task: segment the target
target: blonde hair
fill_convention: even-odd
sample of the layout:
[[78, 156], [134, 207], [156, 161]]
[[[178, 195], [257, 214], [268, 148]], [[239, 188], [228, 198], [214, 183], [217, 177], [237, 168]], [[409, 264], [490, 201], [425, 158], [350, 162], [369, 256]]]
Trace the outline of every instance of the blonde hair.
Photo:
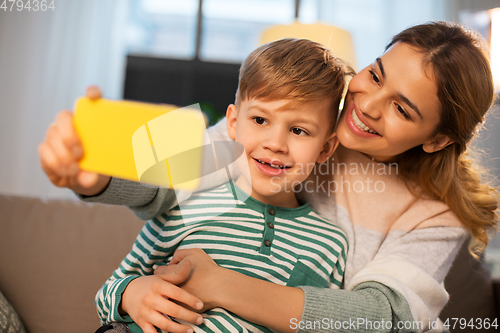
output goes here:
[[416, 184], [429, 195], [446, 203], [472, 235], [469, 251], [476, 256], [484, 250], [489, 241], [488, 232], [497, 230], [499, 196], [495, 188], [483, 182], [481, 175], [466, 151], [468, 146], [484, 119], [485, 114], [494, 102], [494, 89], [486, 42], [478, 35], [458, 25], [441, 22], [433, 22], [409, 28], [393, 37], [386, 49], [399, 42], [412, 46], [423, 55], [424, 65], [430, 65], [433, 70], [438, 90], [437, 94], [441, 104], [440, 121], [434, 134], [443, 134], [453, 140], [453, 144], [431, 154], [424, 152], [420, 146], [398, 155], [399, 169], [409, 185]]
[[345, 85], [345, 70], [347, 66], [340, 60], [334, 56], [330, 50], [318, 43], [305, 39], [295, 39], [287, 38], [263, 45], [252, 52], [243, 62], [240, 69], [238, 89], [236, 93], [236, 106], [238, 107], [241, 102], [252, 98], [265, 101], [282, 100], [290, 100], [288, 106], [319, 102], [326, 100], [330, 100], [331, 116], [331, 131], [334, 126]]

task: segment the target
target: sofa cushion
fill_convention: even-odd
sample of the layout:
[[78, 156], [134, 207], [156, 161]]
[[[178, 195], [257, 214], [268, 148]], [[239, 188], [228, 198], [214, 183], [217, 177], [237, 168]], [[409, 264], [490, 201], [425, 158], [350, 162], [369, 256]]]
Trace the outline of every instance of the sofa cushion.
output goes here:
[[90, 333], [95, 331], [100, 325], [94, 306], [94, 295], [129, 251], [136, 237], [144, 223], [125, 207], [57, 200], [44, 201], [39, 199], [0, 195], [0, 289], [16, 310], [29, 333], [41, 333], [75, 332]]
[[17, 314], [1, 292], [0, 293], [0, 333], [25, 333], [25, 330]]
[[[470, 255], [468, 248], [469, 241], [466, 240], [456, 257], [451, 268], [446, 277], [444, 284], [450, 296], [449, 301], [441, 313], [440, 318], [451, 325], [457, 321], [453, 318], [465, 319], [468, 324], [471, 319], [478, 322], [487, 318], [492, 322], [497, 316], [496, 308], [498, 300], [495, 294], [493, 282], [488, 269], [483, 261], [477, 260]], [[451, 333], [461, 331], [457, 324], [455, 330], [450, 328]], [[482, 330], [474, 330], [479, 332]]]

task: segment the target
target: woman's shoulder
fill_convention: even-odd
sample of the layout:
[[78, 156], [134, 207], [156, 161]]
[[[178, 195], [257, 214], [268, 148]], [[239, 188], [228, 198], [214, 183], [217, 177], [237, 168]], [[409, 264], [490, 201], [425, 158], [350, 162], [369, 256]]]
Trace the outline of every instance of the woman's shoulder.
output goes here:
[[340, 146], [333, 158], [332, 168], [335, 171], [331, 179], [335, 184], [337, 205], [345, 208], [354, 224], [373, 229], [383, 233], [387, 233], [392, 230], [402, 230], [409, 231], [415, 229], [444, 226], [457, 227], [463, 227], [457, 217], [444, 202], [431, 198], [420, 190], [419, 186], [410, 186], [400, 177], [397, 163], [379, 163], [360, 153]]
[[408, 208], [396, 221], [393, 226], [393, 229], [421, 229], [435, 227], [464, 227], [453, 211], [442, 201], [429, 198], [424, 195], [421, 197], [417, 198]]

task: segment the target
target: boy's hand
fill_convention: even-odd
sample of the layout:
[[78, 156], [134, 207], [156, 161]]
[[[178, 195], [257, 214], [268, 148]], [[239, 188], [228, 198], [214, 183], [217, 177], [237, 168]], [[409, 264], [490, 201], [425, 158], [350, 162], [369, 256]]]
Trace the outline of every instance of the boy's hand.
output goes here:
[[[187, 309], [176, 303], [178, 302], [182, 303], [193, 309], [201, 309], [204, 305], [200, 300], [187, 292], [157, 276], [153, 275], [140, 277], [130, 282], [122, 295], [121, 309], [128, 314], [135, 323], [146, 333], [156, 333], [156, 327], [169, 332], [193, 332], [192, 328], [188, 326], [179, 324], [164, 316], [163, 314], [198, 325], [202, 323], [203, 319], [201, 315]], [[185, 263], [178, 268], [179, 272], [175, 273], [181, 280], [185, 280], [189, 276], [190, 268], [189, 263]]]
[[[89, 196], [96, 195], [103, 191], [107, 186], [111, 178], [110, 177], [91, 172], [84, 171], [79, 168], [78, 161], [83, 157], [84, 151], [77, 133], [73, 124], [73, 116], [71, 112], [67, 111], [63, 111], [58, 114], [55, 122], [49, 127], [44, 140], [38, 147], [38, 151], [42, 168], [50, 180], [55, 186], [62, 187], [66, 187], [78, 193]], [[101, 97], [101, 93], [98, 87], [92, 86], [86, 90], [86, 96], [92, 99], [97, 99]]]

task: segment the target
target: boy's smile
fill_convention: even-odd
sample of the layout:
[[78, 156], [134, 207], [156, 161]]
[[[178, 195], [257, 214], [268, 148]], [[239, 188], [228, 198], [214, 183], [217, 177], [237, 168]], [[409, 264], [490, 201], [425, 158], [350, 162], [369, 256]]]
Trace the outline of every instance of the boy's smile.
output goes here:
[[330, 105], [325, 101], [289, 106], [290, 100], [282, 100], [267, 102], [254, 99], [241, 101], [238, 110], [234, 104], [229, 106], [227, 112], [227, 127], [229, 136], [237, 142], [244, 146], [251, 180], [241, 176], [236, 183], [242, 189], [258, 200], [265, 203], [283, 207], [295, 207], [299, 205], [295, 197], [294, 187], [307, 178], [316, 162], [323, 163], [333, 152], [338, 142], [335, 135], [331, 131], [331, 117], [336, 116], [331, 114]]

